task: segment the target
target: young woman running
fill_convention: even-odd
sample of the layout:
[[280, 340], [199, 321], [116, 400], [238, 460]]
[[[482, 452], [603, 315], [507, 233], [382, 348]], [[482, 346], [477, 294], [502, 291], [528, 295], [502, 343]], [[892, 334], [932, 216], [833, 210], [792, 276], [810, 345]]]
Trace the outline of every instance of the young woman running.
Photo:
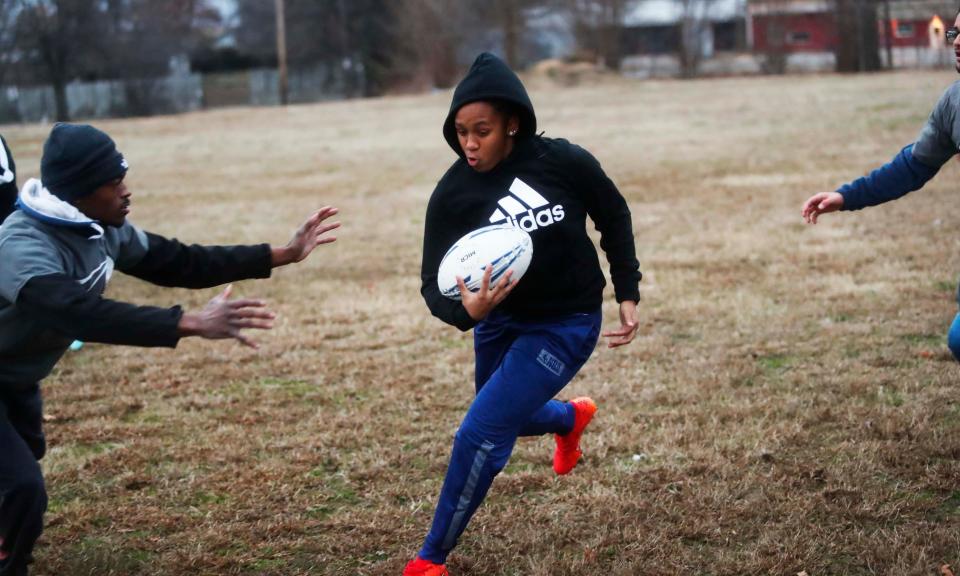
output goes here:
[[[518, 77], [495, 55], [481, 54], [456, 89], [442, 134], [459, 157], [439, 182], [430, 199], [426, 213], [421, 292], [433, 315], [463, 331], [474, 329], [476, 396], [456, 434], [452, 454], [430, 532], [416, 558], [406, 565], [405, 576], [447, 576], [444, 563], [497, 474], [503, 469], [519, 436], [556, 435], [555, 473], [570, 473], [580, 457], [579, 439], [598, 407], [589, 397], [563, 402], [553, 399], [571, 380], [592, 353], [600, 333], [602, 294], [605, 282], [596, 251], [585, 230], [588, 215], [600, 232], [620, 310], [620, 327], [604, 334], [612, 348], [632, 342], [637, 329], [636, 312], [640, 276], [629, 208], [616, 187], [589, 152], [565, 140], [536, 135], [536, 119], [530, 99]], [[492, 223], [509, 224], [530, 232], [534, 244], [533, 260], [521, 281], [515, 283], [507, 276], [491, 287], [489, 270], [479, 291], [471, 294], [460, 281], [461, 302], [442, 297], [437, 284], [437, 269], [445, 252], [465, 233]]]

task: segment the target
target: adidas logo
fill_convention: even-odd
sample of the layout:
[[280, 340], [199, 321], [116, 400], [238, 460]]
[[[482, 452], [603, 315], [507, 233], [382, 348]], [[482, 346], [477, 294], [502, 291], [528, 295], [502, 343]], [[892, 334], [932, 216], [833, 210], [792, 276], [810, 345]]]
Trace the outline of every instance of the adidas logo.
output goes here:
[[562, 205], [558, 204], [550, 207], [548, 201], [539, 193], [519, 178], [515, 178], [509, 189], [511, 193], [498, 201], [499, 206], [488, 219], [491, 224], [506, 221], [512, 225], [525, 231], [530, 232], [563, 220], [565, 213]]

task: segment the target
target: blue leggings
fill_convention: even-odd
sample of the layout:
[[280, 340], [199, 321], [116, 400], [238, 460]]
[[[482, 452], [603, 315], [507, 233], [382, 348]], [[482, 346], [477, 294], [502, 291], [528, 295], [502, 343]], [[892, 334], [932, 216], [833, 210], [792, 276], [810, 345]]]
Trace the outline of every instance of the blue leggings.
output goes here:
[[22, 391], [0, 391], [0, 537], [3, 541], [2, 549], [10, 556], [0, 563], [0, 576], [17, 576], [27, 573], [27, 564], [32, 561], [32, 549], [42, 530], [43, 515], [47, 505], [47, 496], [41, 471], [38, 461], [43, 457], [46, 447], [42, 426], [42, 403], [39, 386], [35, 384]]
[[960, 312], [954, 319], [948, 333], [948, 346], [956, 359], [960, 362]]
[[520, 322], [505, 313], [495, 311], [474, 329], [476, 364], [476, 395], [455, 437], [452, 454], [431, 529], [419, 554], [421, 558], [438, 563], [444, 563], [470, 519], [483, 500], [494, 478], [505, 466], [518, 437], [570, 432], [573, 426], [574, 413], [570, 404], [551, 399], [566, 386], [592, 353], [600, 333], [601, 315], [599, 310], [590, 314], [576, 314], [539, 322]]

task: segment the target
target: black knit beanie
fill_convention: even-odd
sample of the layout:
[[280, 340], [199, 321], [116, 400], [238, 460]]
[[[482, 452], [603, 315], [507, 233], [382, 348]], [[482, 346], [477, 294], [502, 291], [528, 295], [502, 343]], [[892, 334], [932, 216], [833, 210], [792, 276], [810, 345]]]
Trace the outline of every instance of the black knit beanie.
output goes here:
[[41, 179], [43, 186], [60, 199], [70, 201], [89, 195], [102, 185], [125, 175], [128, 166], [122, 155], [117, 150], [114, 141], [105, 133], [89, 125], [79, 125], [64, 123], [56, 123], [44, 145], [41, 163]]

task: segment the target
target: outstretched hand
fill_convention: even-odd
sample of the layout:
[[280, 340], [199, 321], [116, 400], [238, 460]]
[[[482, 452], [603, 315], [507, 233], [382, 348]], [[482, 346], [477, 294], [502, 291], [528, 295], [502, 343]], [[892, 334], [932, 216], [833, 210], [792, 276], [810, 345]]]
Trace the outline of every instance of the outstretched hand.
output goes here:
[[314, 213], [300, 226], [286, 246], [272, 249], [272, 265], [275, 267], [303, 261], [318, 245], [336, 242], [336, 236], [325, 236], [326, 233], [340, 227], [340, 221], [327, 224], [323, 222], [338, 213], [338, 208], [326, 206]]
[[802, 216], [807, 223], [812, 224], [817, 224], [817, 218], [820, 214], [832, 212], [842, 209], [844, 203], [843, 196], [836, 192], [825, 192], [815, 194], [806, 201], [802, 208]]
[[636, 320], [636, 302], [627, 300], [620, 303], [620, 321], [621, 325], [619, 329], [611, 330], [603, 333], [602, 336], [610, 339], [608, 342], [608, 348], [614, 348], [628, 344], [633, 341], [638, 329], [638, 324]]
[[492, 264], [488, 264], [485, 268], [480, 290], [475, 293], [470, 291], [466, 286], [463, 278], [457, 276], [457, 281], [460, 292], [462, 304], [472, 319], [478, 322], [484, 318], [511, 293], [516, 283], [511, 280], [513, 271], [509, 270], [491, 287], [490, 282], [492, 270]]
[[240, 332], [244, 329], [272, 329], [275, 314], [266, 308], [266, 303], [258, 299], [241, 299], [231, 300], [232, 284], [226, 287], [224, 291], [212, 299], [198, 312], [186, 313], [182, 316], [178, 327], [180, 336], [199, 336], [206, 339], [234, 339], [251, 348], [259, 348], [255, 342]]

